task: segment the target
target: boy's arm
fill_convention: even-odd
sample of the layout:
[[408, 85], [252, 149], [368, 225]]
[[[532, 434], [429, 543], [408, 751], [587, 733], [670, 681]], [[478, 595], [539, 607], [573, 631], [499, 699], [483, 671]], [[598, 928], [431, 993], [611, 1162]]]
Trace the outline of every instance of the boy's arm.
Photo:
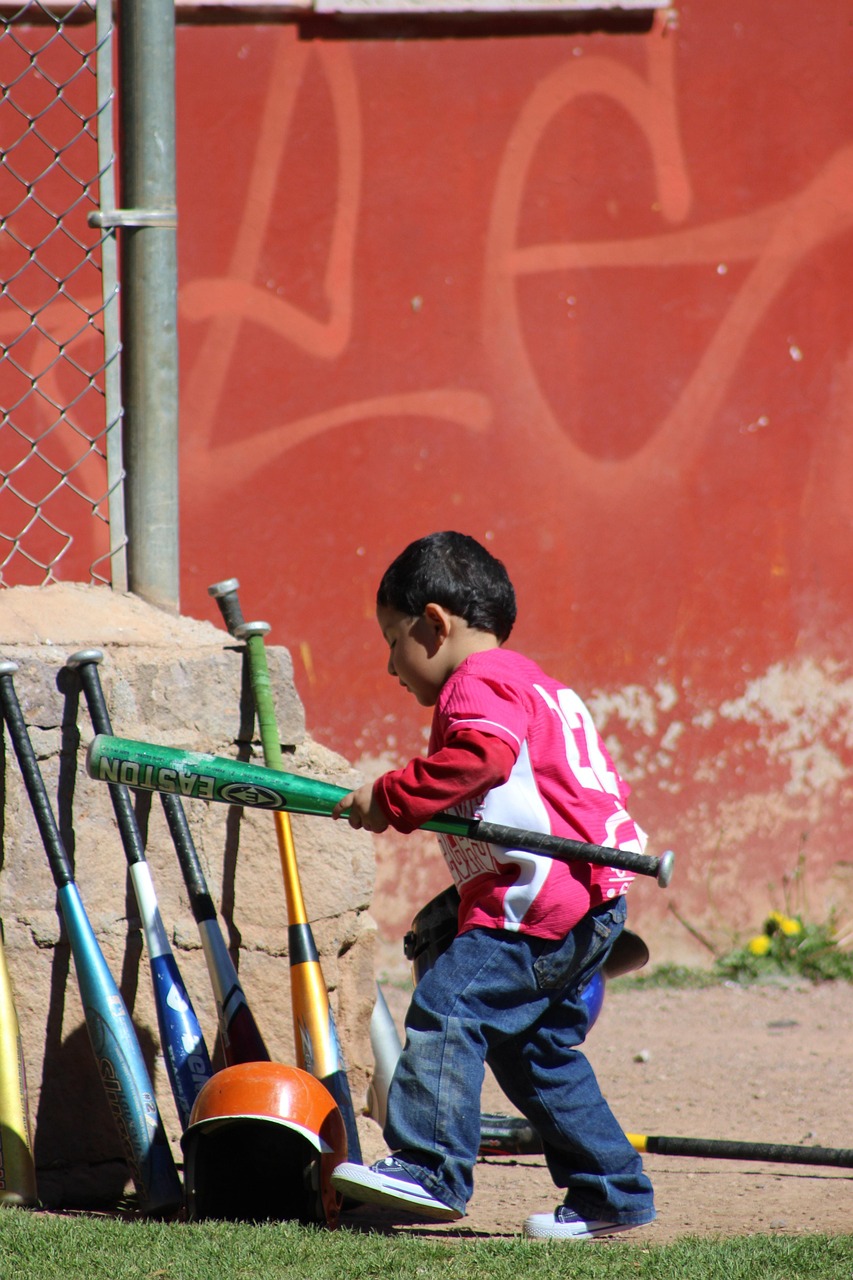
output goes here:
[[390, 825], [405, 834], [413, 831], [437, 813], [479, 795], [507, 781], [517, 755], [503, 739], [467, 727], [454, 733], [446, 746], [427, 758], [415, 758], [402, 769], [384, 774], [373, 783], [365, 785], [346, 796], [335, 807], [334, 818], [348, 809], [350, 825], [377, 832], [384, 831]]

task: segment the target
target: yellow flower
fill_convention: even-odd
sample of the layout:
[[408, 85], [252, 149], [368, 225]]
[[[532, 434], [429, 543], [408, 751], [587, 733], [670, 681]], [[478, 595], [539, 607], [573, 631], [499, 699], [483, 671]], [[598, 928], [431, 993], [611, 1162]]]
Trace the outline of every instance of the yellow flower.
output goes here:
[[766, 933], [771, 934], [777, 930], [790, 938], [798, 935], [802, 932], [802, 926], [797, 919], [787, 916], [780, 912], [775, 910], [770, 913], [765, 925]]
[[771, 944], [770, 939], [765, 933], [752, 938], [748, 944], [748, 949], [750, 953], [756, 956], [764, 956], [769, 952]]

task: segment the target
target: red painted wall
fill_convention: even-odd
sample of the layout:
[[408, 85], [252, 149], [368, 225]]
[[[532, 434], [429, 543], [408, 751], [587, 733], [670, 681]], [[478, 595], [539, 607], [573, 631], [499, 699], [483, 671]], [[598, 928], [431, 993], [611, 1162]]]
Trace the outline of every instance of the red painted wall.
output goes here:
[[[757, 928], [770, 905], [852, 913], [853, 711], [851, 541], [853, 373], [853, 23], [843, 0], [805, 6], [798, 0], [687, 0], [648, 29], [535, 31], [525, 20], [438, 32], [415, 19], [376, 27], [288, 22], [272, 25], [182, 23], [178, 31], [178, 113], [183, 612], [217, 621], [208, 584], [238, 575], [247, 613], [272, 623], [271, 640], [291, 648], [310, 731], [371, 772], [423, 748], [427, 718], [388, 677], [372, 601], [381, 570], [413, 536], [451, 526], [481, 537], [509, 565], [522, 609], [514, 641], [585, 696], [634, 791], [633, 812], [650, 833], [650, 850], [677, 849], [677, 877], [666, 895], [647, 881], [633, 887], [634, 924], [650, 937], [655, 958], [707, 955], [684, 922], [722, 946], [735, 930]], [[380, 839], [376, 918], [393, 949], [414, 911], [447, 881], [430, 838]]]
[[[849, 7], [722, 0], [678, 5], [677, 20], [645, 31], [579, 33], [431, 38], [409, 22], [392, 38], [328, 39], [296, 26], [180, 28], [178, 40], [182, 403], [182, 608], [212, 618], [208, 583], [237, 574], [250, 612], [273, 623], [272, 639], [291, 648], [311, 731], [371, 771], [423, 749], [426, 716], [389, 677], [371, 603], [380, 571], [413, 536], [451, 526], [485, 539], [516, 580], [521, 617], [513, 640], [586, 696], [634, 789], [634, 814], [650, 832], [652, 852], [675, 846], [679, 867], [668, 895], [647, 882], [634, 888], [636, 922], [672, 957], [698, 945], [668, 907], [718, 945], [735, 929], [757, 927], [806, 853], [792, 901], [806, 882], [812, 916], [849, 902], [852, 633], [850, 503], [853, 496], [853, 141]], [[429, 841], [383, 839], [375, 913], [390, 940], [447, 878]]]

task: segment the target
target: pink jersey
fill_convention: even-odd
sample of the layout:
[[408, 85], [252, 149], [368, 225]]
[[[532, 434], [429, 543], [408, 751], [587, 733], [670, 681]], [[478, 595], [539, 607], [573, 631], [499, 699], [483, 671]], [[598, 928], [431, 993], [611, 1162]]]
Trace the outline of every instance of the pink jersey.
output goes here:
[[[534, 662], [511, 650], [499, 648], [471, 654], [443, 686], [434, 711], [429, 755], [442, 749], [452, 731], [463, 727], [500, 738], [510, 746], [517, 759], [506, 782], [454, 808], [463, 816], [639, 852], [643, 851], [647, 838], [624, 808], [629, 789], [619, 776], [584, 704], [574, 692], [545, 674]], [[624, 892], [634, 877], [629, 872], [578, 861], [566, 864], [544, 856], [443, 834], [438, 838], [461, 897], [460, 932], [476, 927], [502, 928], [549, 938], [561, 938], [593, 907]]]

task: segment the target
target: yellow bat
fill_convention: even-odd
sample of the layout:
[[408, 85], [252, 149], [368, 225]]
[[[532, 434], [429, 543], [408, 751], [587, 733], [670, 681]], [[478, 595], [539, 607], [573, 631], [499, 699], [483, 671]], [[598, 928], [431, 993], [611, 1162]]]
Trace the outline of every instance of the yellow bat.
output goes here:
[[29, 1119], [27, 1084], [19, 1025], [5, 952], [2, 925], [0, 921], [0, 1205], [30, 1206], [37, 1203], [37, 1189]]

